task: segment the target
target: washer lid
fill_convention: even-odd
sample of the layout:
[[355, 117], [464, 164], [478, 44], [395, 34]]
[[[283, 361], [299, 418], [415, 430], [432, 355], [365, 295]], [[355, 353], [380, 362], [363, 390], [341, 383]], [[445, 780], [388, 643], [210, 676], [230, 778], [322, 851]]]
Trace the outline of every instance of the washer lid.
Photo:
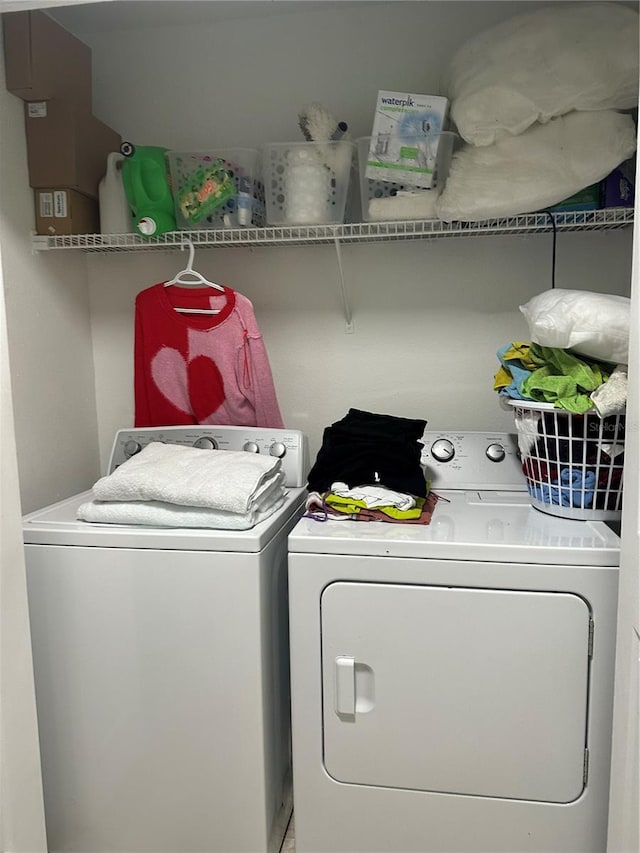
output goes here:
[[448, 559], [553, 565], [558, 564], [582, 566], [618, 566], [619, 560], [620, 538], [604, 522], [570, 520], [546, 514], [533, 508], [525, 492], [473, 491], [457, 491], [437, 490], [442, 499], [436, 504], [430, 525], [402, 524], [381, 522], [331, 521], [321, 522], [307, 518], [301, 519], [289, 536], [289, 551], [303, 553]]
[[91, 499], [92, 493], [88, 491], [29, 514], [23, 518], [23, 533], [25, 544], [157, 549], [166, 550], [197, 550], [253, 553], [261, 551], [290, 517], [300, 511], [307, 491], [300, 488], [290, 488], [281, 507], [267, 519], [247, 530], [210, 529], [206, 528], [165, 528], [92, 523], [77, 520], [77, 510], [80, 504]]

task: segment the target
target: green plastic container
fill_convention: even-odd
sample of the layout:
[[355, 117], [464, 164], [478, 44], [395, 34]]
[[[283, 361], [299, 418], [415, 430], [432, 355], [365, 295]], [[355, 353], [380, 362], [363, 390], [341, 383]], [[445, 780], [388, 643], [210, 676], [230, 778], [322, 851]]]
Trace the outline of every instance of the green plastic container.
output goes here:
[[128, 142], [124, 142], [121, 147], [121, 151], [125, 158], [122, 165], [122, 178], [126, 196], [133, 213], [133, 224], [136, 232], [146, 237], [158, 236], [164, 233], [176, 230], [173, 196], [171, 191], [166, 160], [167, 149], [156, 146], [135, 146]]

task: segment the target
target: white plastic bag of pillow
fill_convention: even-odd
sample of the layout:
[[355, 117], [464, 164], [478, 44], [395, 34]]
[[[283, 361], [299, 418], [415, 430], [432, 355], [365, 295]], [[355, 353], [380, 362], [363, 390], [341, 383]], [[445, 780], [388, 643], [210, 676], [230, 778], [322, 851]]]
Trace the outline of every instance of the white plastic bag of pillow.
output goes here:
[[630, 299], [623, 296], [563, 289], [552, 289], [535, 296], [519, 308], [528, 323], [531, 340], [543, 346], [567, 349], [594, 360], [617, 364], [628, 364], [630, 313]]
[[634, 122], [630, 115], [608, 110], [596, 112], [574, 112], [543, 125], [536, 125], [518, 137], [506, 137], [487, 147], [464, 146], [453, 155], [447, 180], [436, 205], [437, 215], [444, 221], [474, 221], [533, 212], [557, 203], [605, 177], [636, 150], [636, 134]]
[[630, 109], [638, 104], [639, 56], [638, 17], [636, 10], [611, 2], [589, 2], [552, 6], [518, 15], [473, 37], [455, 53], [448, 69], [445, 85], [451, 103], [450, 114], [464, 140], [476, 145], [489, 145], [502, 136], [520, 134], [535, 122], [544, 122], [574, 110]]

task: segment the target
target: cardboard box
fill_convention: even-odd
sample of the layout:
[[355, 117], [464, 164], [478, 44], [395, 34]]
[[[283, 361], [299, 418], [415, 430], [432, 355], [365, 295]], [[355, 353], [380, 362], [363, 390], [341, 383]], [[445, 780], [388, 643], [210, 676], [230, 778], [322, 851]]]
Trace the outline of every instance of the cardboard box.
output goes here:
[[92, 89], [91, 82], [91, 49], [42, 11], [6, 12], [2, 17], [7, 90], [27, 101], [66, 98], [82, 104], [90, 111]]
[[44, 188], [35, 190], [36, 233], [40, 235], [52, 236], [59, 235], [95, 233], [99, 233], [99, 210], [98, 201], [72, 189]]
[[67, 100], [55, 100], [25, 103], [25, 115], [29, 179], [31, 188], [70, 188], [97, 198], [99, 182], [105, 174], [108, 154], [119, 150], [122, 139], [119, 134], [77, 105]]
[[370, 146], [365, 175], [368, 179], [402, 184], [431, 189], [438, 156], [439, 134], [445, 129], [448, 109], [448, 99], [441, 96], [383, 91], [378, 92]]

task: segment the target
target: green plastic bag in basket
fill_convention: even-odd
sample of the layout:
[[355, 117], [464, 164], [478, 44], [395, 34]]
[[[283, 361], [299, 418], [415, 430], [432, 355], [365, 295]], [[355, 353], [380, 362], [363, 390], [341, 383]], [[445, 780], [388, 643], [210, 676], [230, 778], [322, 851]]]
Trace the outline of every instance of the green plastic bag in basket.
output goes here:
[[221, 206], [236, 193], [236, 186], [232, 175], [226, 170], [222, 161], [218, 159], [208, 164], [203, 164], [190, 174], [183, 185], [179, 187], [176, 194], [179, 210], [186, 221], [193, 223], [198, 223], [213, 211]]

